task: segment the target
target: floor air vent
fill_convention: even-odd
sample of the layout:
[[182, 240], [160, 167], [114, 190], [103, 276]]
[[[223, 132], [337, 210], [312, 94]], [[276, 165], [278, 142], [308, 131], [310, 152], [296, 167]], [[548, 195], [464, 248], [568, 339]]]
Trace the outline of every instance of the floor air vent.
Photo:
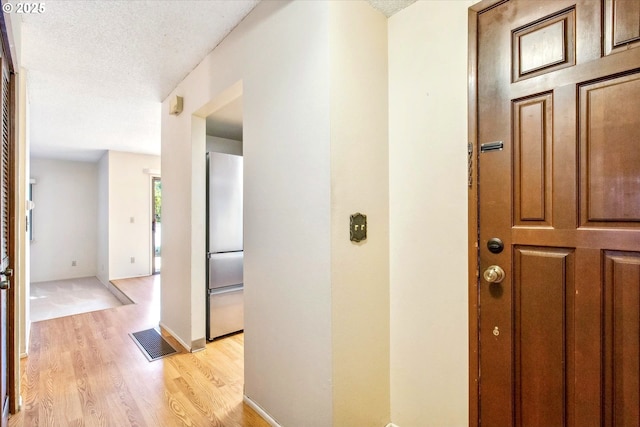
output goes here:
[[179, 352], [168, 342], [167, 342], [155, 328], [151, 328], [143, 331], [132, 333], [130, 335], [134, 341], [143, 352], [149, 361], [153, 361]]

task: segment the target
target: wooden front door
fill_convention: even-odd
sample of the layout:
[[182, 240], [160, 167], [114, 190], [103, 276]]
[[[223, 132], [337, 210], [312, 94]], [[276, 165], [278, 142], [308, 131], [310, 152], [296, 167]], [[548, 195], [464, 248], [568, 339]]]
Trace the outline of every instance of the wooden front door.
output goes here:
[[476, 290], [471, 292], [471, 305], [474, 310], [477, 302], [476, 346], [478, 361], [471, 364], [478, 389], [472, 388], [472, 424], [501, 427], [511, 426], [536, 427], [640, 426], [640, 0], [510, 0], [480, 10], [471, 26], [477, 40], [477, 67], [471, 78], [477, 77], [476, 116], [470, 120], [476, 139], [471, 160], [476, 159], [477, 185], [472, 184], [473, 199], [477, 197], [478, 211], [470, 216], [479, 229], [471, 239], [478, 247]]

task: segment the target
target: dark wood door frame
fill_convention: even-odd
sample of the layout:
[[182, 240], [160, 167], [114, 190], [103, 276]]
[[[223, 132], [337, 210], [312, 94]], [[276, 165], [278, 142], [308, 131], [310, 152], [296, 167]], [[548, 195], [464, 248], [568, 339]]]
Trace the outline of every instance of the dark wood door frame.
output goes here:
[[478, 177], [478, 147], [477, 134], [478, 126], [477, 105], [478, 101], [477, 90], [477, 55], [478, 49], [477, 32], [478, 14], [507, 0], [484, 0], [471, 6], [468, 13], [468, 167], [468, 234], [469, 238], [468, 255], [469, 335], [469, 427], [478, 426], [479, 418], [479, 350], [478, 324], [479, 278], [479, 256], [478, 189], [477, 185]]
[[479, 242], [478, 233], [479, 228], [478, 219], [478, 189], [477, 185], [478, 175], [477, 165], [478, 155], [477, 130], [477, 32], [478, 13], [501, 2], [497, 0], [484, 0], [469, 8], [468, 17], [468, 175], [468, 236], [469, 242], [468, 255], [469, 335], [469, 427], [477, 426], [479, 419], [479, 383], [478, 322], [478, 295], [479, 277], [478, 246]]

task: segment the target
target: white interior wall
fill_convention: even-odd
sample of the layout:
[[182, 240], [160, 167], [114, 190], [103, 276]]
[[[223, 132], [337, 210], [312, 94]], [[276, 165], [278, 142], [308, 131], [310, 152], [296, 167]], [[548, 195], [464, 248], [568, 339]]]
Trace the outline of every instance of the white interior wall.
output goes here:
[[204, 320], [206, 315], [206, 303], [204, 297], [203, 286], [206, 282], [206, 256], [206, 170], [206, 120], [201, 117], [191, 117], [191, 157], [190, 161], [191, 167], [191, 183], [190, 190], [191, 202], [190, 209], [191, 239], [190, 252], [191, 290], [190, 294], [191, 302], [191, 310], [190, 315], [191, 323], [190, 328], [191, 342], [187, 341], [193, 350], [204, 348], [206, 341], [204, 337], [206, 329]]
[[473, 1], [418, 1], [389, 19], [390, 234], [391, 314], [391, 420], [400, 427], [463, 426], [468, 424], [468, 313], [467, 276], [467, 42], [468, 8]]
[[26, 356], [28, 349], [28, 339], [30, 332], [30, 304], [27, 304], [30, 300], [30, 243], [27, 228], [27, 212], [26, 204], [30, 180], [29, 143], [28, 121], [29, 111], [26, 71], [22, 67], [17, 75], [17, 124], [16, 129], [18, 142], [17, 147], [17, 161], [15, 178], [18, 185], [18, 196], [16, 200], [16, 213], [17, 217], [16, 228], [18, 260], [14, 264], [16, 285], [18, 294], [16, 312], [16, 318], [18, 323], [17, 336], [18, 350], [21, 356]]
[[[163, 102], [161, 124], [162, 152], [161, 161], [163, 184], [163, 223], [162, 227], [163, 249], [163, 263], [161, 273], [162, 280], [161, 295], [161, 326], [170, 332], [189, 349], [191, 341], [191, 316], [184, 313], [191, 313], [191, 295], [193, 287], [191, 275], [191, 252], [190, 248], [191, 234], [191, 197], [190, 193], [191, 181], [191, 151], [190, 144], [179, 145], [186, 141], [190, 141], [189, 98], [185, 102], [185, 111], [178, 117], [166, 117], [168, 111], [167, 102]], [[169, 124], [167, 120], [177, 123]], [[205, 289], [203, 283], [201, 289]]]
[[168, 115], [168, 99], [163, 103], [162, 116], [163, 228], [162, 325], [188, 344], [204, 338], [204, 200], [205, 196], [204, 155], [206, 144], [203, 119], [210, 111], [200, 110], [238, 81], [242, 81], [244, 116], [243, 143], [245, 174], [245, 394], [285, 426], [326, 426], [332, 423], [331, 380], [330, 197], [328, 4], [324, 2], [292, 2], [270, 1], [260, 3], [252, 12], [171, 94], [184, 96], [184, 111], [177, 117]]
[[[388, 100], [387, 18], [364, 1], [334, 2], [330, 4], [331, 166], [331, 203], [332, 219], [331, 242], [333, 401], [334, 412], [332, 425], [336, 427], [382, 427], [390, 421], [389, 368], [389, 249]], [[360, 243], [351, 242], [349, 233], [350, 215], [358, 212], [367, 215], [368, 237]]]
[[[68, 161], [36, 158], [32, 160], [32, 177], [36, 179], [34, 190], [34, 240], [31, 245], [32, 253], [32, 281], [60, 280], [77, 277], [97, 276], [104, 285], [111, 279], [149, 275], [151, 271], [151, 175], [145, 172], [145, 168], [159, 170], [161, 157], [134, 153], [108, 152], [96, 163]], [[71, 266], [72, 259], [78, 263], [76, 267]], [[135, 257], [135, 263], [130, 262], [131, 257]]]
[[[33, 187], [33, 199], [35, 206], [33, 213], [33, 240], [31, 244], [31, 282], [35, 282], [92, 276], [96, 276], [97, 244], [97, 215], [98, 199], [97, 194], [98, 172], [97, 163], [31, 158], [31, 177], [36, 179], [36, 183]], [[76, 261], [77, 266], [72, 266], [72, 261]]]
[[109, 190], [109, 153], [105, 152], [98, 162], [98, 182], [97, 186], [98, 200], [98, 211], [97, 224], [98, 228], [97, 265], [97, 278], [107, 287], [109, 283]]
[[161, 161], [159, 156], [113, 151], [108, 151], [108, 225], [109, 245], [108, 254], [109, 280], [147, 275], [151, 274], [152, 264], [152, 239], [151, 232], [152, 210], [152, 175], [147, 170], [159, 170]]

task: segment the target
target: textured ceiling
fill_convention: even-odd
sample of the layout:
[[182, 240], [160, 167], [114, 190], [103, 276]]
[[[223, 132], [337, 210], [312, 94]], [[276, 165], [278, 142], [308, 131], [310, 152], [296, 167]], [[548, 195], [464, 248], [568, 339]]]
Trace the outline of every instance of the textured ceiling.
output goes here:
[[34, 156], [71, 158], [81, 160], [96, 160], [107, 149], [160, 154], [160, 103], [168, 94], [257, 4], [257, 0], [212, 1], [61, 1], [47, 0], [45, 14], [22, 15], [23, 65], [28, 71], [31, 151]]
[[417, 0], [367, 0], [373, 7], [382, 12], [385, 16], [389, 17], [410, 5]]
[[[31, 152], [33, 156], [92, 161], [98, 160], [106, 149], [153, 154], [160, 154], [160, 103], [169, 93], [256, 5], [259, 0], [126, 0], [47, 0], [44, 14], [22, 14], [22, 64], [28, 71]], [[241, 131], [242, 99], [218, 118], [208, 121], [208, 129], [220, 128], [221, 136], [231, 137]], [[416, 0], [368, 0], [371, 5], [388, 17]]]

